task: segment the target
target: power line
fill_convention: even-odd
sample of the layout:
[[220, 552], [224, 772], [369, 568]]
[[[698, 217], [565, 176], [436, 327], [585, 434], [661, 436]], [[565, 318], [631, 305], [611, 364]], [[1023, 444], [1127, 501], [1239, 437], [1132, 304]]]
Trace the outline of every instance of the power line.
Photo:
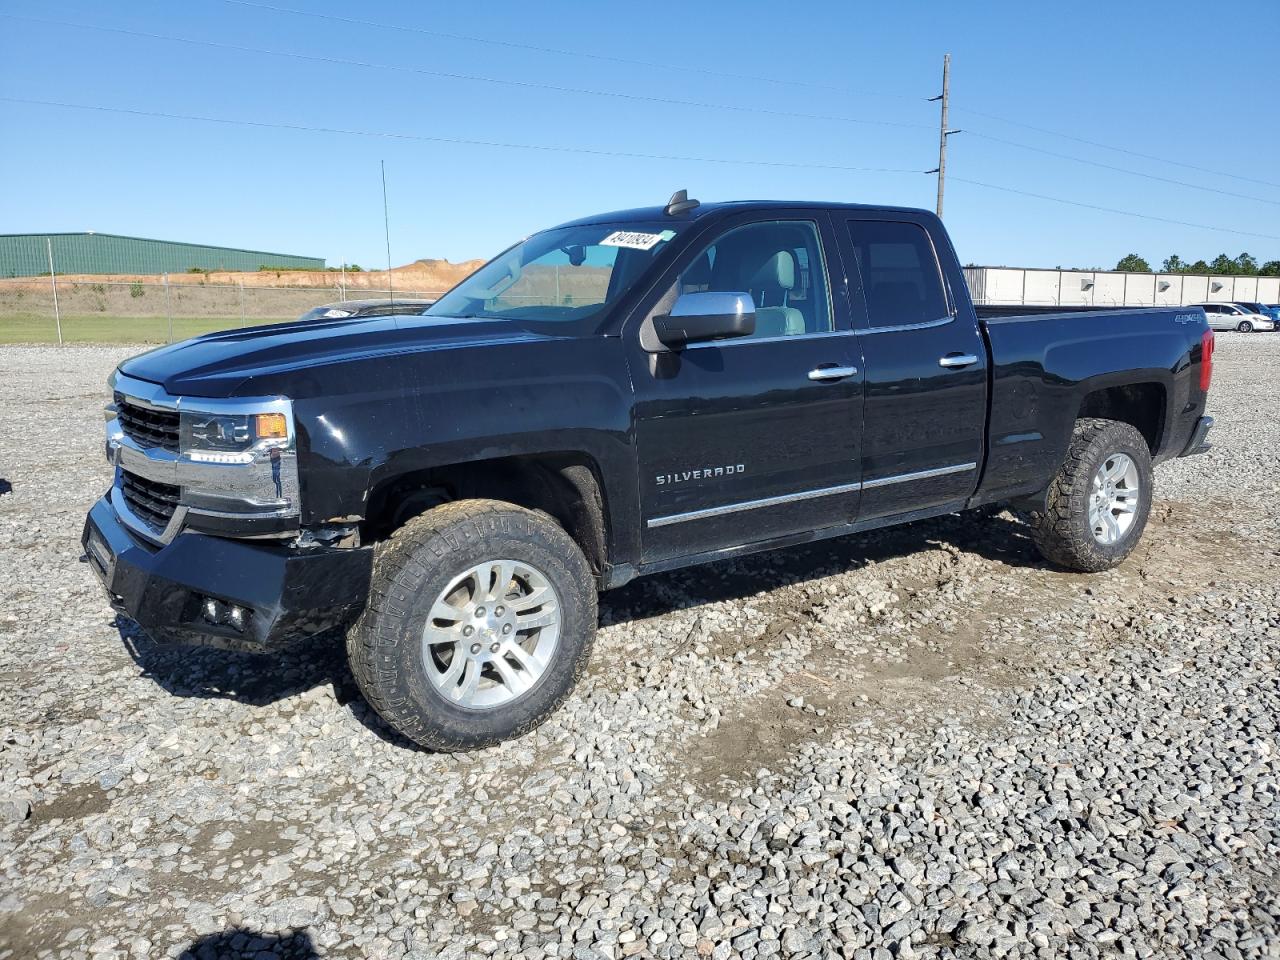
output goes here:
[[993, 190], [1129, 217], [1170, 224], [1270, 240], [1280, 240], [1280, 235], [1272, 235], [1179, 220], [1118, 209], [1085, 202], [1068, 199], [965, 178], [952, 176], [951, 180]]
[[798, 119], [839, 122], [899, 128], [929, 129], [927, 124], [850, 117], [841, 115], [813, 114], [721, 103], [690, 100], [559, 85], [529, 80], [517, 80], [328, 56], [298, 53], [188, 37], [139, 31], [117, 27], [1, 13], [0, 18], [50, 25], [97, 31], [141, 38], [319, 63], [402, 72], [443, 79], [467, 81], [650, 103], [730, 111]]
[[966, 128], [965, 133], [970, 136], [1001, 144], [1124, 174], [1219, 195], [1280, 206], [1280, 200], [1276, 200], [1219, 189], [1172, 178], [1165, 177], [1050, 150], [1017, 141], [1010, 140]]
[[1241, 175], [1196, 165], [1162, 156], [1149, 154], [1092, 140], [1055, 130], [966, 107], [955, 107], [959, 111], [1020, 127], [1044, 134], [1103, 149], [1213, 175], [1280, 189], [1280, 183]]
[[763, 167], [905, 174], [919, 174], [924, 171], [917, 169], [860, 166], [663, 154], [657, 154], [544, 144], [534, 144], [316, 126], [300, 124], [249, 120], [189, 114], [179, 114], [100, 105], [0, 96], [1, 102], [130, 115], [150, 118], [191, 121], [250, 127], [412, 141], [588, 155], [618, 158], [692, 162]]
[[[550, 47], [442, 31], [402, 24], [397, 24], [296, 9], [250, 0], [221, 0], [228, 4], [296, 16], [301, 16], [347, 24], [420, 34], [441, 39], [457, 40], [536, 52], [667, 70], [679, 70], [711, 76], [819, 89], [848, 94], [927, 102], [928, 98], [877, 91], [853, 89], [841, 86], [787, 78], [720, 71], [696, 66], [689, 63], [666, 63], [627, 58], [587, 51]], [[958, 106], [953, 109], [1083, 144], [1196, 171], [1271, 187], [1280, 188], [1280, 183], [1235, 174], [1112, 145], [971, 108]]]
[[[1, 13], [0, 17], [27, 22], [99, 31], [127, 36], [320, 63], [410, 73], [444, 79], [467, 81], [651, 103], [757, 114], [809, 120], [850, 123], [912, 129], [930, 129], [926, 124], [776, 110], [765, 108], [565, 86], [539, 82], [433, 70], [423, 68], [285, 51], [101, 25]], [[1215, 188], [1062, 153], [967, 128], [970, 135], [996, 143], [1149, 180], [1223, 196], [1280, 206], [1280, 201]], [[223, 0], [229, 3], [286, 13], [421, 32], [436, 36], [531, 49], [568, 55], [579, 55], [574, 52], [427, 30], [421, 28], [386, 24], [278, 7], [241, 0]], [[967, 108], [956, 109], [1060, 137], [1153, 160], [1165, 159], [1099, 143]], [[1204, 172], [1269, 185], [1269, 181], [1255, 180], [1174, 161], [1165, 161]], [[644, 65], [659, 65], [585, 53], [587, 57]]]
[[598, 61], [665, 70], [676, 70], [729, 79], [748, 80], [780, 85], [806, 87], [861, 95], [913, 101], [920, 101], [920, 97], [869, 90], [852, 90], [846, 87], [782, 77], [739, 73], [701, 67], [689, 62], [682, 63], [649, 61], [580, 50], [565, 49], [436, 30], [411, 25], [391, 23], [290, 8], [251, 0], [223, 0], [224, 3], [294, 16], [301, 16], [358, 26], [412, 33], [442, 39], [462, 41], [562, 56], [577, 57]]
[[[871, 172], [905, 174], [921, 174], [927, 171], [915, 169], [862, 167], [845, 165], [656, 154], [543, 144], [533, 144], [349, 129], [164, 112], [36, 99], [0, 96], [1, 102], [128, 115], [148, 118], [212, 123], [225, 125], [401, 140], [622, 158], [781, 168], [826, 170], [845, 172]], [[955, 176], [951, 180], [990, 189], [1128, 217], [1270, 240], [1280, 240], [1280, 236], [1252, 232], [1155, 216], [1042, 194]]]

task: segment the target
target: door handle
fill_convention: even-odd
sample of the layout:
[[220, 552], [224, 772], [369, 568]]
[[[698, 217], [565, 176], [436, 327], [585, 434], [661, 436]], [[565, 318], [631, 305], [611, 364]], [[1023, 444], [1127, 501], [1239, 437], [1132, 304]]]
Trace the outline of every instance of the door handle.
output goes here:
[[961, 368], [969, 366], [978, 362], [978, 356], [967, 354], [952, 353], [941, 357], [938, 362], [941, 367], [948, 368]]
[[812, 381], [828, 381], [837, 380], [856, 375], [859, 370], [853, 366], [820, 366], [808, 372], [808, 379]]

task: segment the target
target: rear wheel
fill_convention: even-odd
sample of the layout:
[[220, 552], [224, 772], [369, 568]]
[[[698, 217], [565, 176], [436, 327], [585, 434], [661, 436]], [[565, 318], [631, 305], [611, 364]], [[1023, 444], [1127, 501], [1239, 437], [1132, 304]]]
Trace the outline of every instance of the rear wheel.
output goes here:
[[1237, 330], [1242, 333], [1248, 333], [1253, 331], [1253, 324], [1247, 320], [1243, 320], [1237, 325]]
[[369, 704], [396, 730], [425, 747], [442, 750], [468, 750], [491, 745], [534, 729], [563, 703], [586, 668], [596, 628], [596, 586], [584, 555], [566, 532], [545, 515], [496, 501], [468, 500], [438, 506], [409, 521], [377, 554], [369, 605], [347, 639], [352, 672]]
[[1092, 573], [1111, 568], [1122, 562], [1138, 543], [1146, 524], [1152, 500], [1154, 476], [1148, 446], [1142, 435], [1130, 424], [1104, 419], [1077, 420], [1065, 460], [1049, 487], [1044, 512], [1032, 516], [1036, 544], [1045, 558], [1065, 568]]

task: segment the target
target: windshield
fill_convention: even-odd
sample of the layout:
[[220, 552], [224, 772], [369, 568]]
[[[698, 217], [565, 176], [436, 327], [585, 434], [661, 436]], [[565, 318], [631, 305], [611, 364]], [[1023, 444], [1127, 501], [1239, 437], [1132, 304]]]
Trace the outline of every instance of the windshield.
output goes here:
[[568, 322], [594, 318], [623, 297], [676, 236], [676, 230], [664, 222], [632, 222], [573, 226], [540, 232], [506, 251], [453, 289], [425, 312], [429, 316]]

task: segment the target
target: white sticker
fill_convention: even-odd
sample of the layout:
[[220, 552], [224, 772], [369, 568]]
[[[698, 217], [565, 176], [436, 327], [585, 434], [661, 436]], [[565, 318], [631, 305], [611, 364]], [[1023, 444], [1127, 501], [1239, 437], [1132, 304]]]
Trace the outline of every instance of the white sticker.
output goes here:
[[623, 247], [649, 251], [660, 242], [667, 238], [662, 234], [622, 231], [616, 231], [599, 242], [603, 246]]

